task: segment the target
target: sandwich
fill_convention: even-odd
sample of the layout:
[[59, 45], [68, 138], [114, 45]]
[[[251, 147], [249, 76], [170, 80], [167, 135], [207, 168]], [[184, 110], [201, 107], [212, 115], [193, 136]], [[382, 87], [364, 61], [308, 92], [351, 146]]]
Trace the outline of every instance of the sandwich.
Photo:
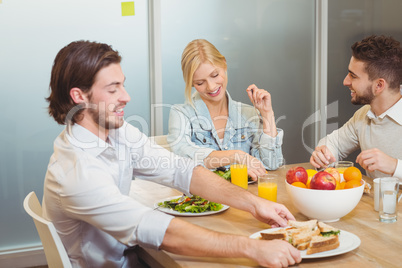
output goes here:
[[266, 233], [260, 233], [262, 240], [268, 240], [279, 239], [284, 240], [288, 242], [298, 249], [303, 250], [307, 249], [309, 243], [313, 236], [317, 235], [321, 232], [317, 227], [317, 220], [304, 221], [304, 222], [290, 220], [288, 223], [289, 227], [284, 229], [280, 229], [272, 232]]
[[302, 221], [297, 221], [289, 220], [288, 223], [289, 227], [277, 230], [267, 233], [260, 233], [262, 240], [269, 240], [278, 239], [287, 241], [299, 250], [306, 250], [308, 255], [338, 248], [340, 244], [338, 236], [339, 236], [340, 230], [333, 227], [322, 222], [318, 222], [317, 220]]
[[317, 226], [317, 220], [315, 219], [307, 221], [297, 221], [289, 220], [288, 223], [289, 226], [297, 228], [309, 228], [310, 230], [314, 230]]
[[340, 234], [340, 230], [322, 222], [318, 222], [318, 227], [320, 230], [320, 234], [323, 236], [339, 235]]
[[260, 234], [262, 239], [267, 240], [279, 239], [288, 241], [295, 235], [301, 233], [309, 232], [316, 228], [317, 220], [314, 220], [302, 222], [295, 221], [289, 220], [288, 223], [289, 227], [284, 229], [281, 229], [270, 232], [264, 233], [266, 232], [261, 232]]
[[312, 240], [312, 238], [319, 235], [320, 234], [320, 230], [317, 228], [314, 230], [304, 229], [304, 231], [297, 233], [293, 234], [291, 242], [291, 244], [295, 247], [300, 250], [304, 250], [308, 248], [311, 240]]
[[262, 239], [265, 240], [272, 240], [276, 239], [288, 241], [288, 234], [287, 229], [280, 229], [275, 231], [267, 233], [261, 232], [260, 234]]
[[340, 244], [339, 240], [338, 235], [323, 236], [319, 235], [318, 236], [314, 236], [311, 240], [307, 249], [307, 250], [306, 254], [309, 255], [325, 251], [332, 250], [338, 248]]
[[317, 226], [320, 232], [320, 234], [312, 238], [306, 252], [307, 255], [313, 254], [338, 248], [340, 244], [339, 239], [340, 230], [322, 222], [318, 222]]

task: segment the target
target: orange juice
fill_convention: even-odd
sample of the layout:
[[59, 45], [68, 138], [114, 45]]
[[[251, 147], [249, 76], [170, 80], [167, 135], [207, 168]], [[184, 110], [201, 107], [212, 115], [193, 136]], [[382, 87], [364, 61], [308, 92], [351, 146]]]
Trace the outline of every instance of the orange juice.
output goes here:
[[271, 201], [276, 202], [277, 200], [277, 183], [273, 182], [263, 182], [258, 184], [258, 196]]
[[344, 172], [347, 168], [348, 167], [337, 167], [336, 170], [341, 174], [345, 173]]
[[235, 164], [230, 166], [231, 174], [231, 181], [232, 183], [241, 187], [245, 189], [248, 189], [248, 180], [247, 165]]
[[335, 167], [340, 174], [343, 174], [345, 170], [349, 167], [353, 166], [354, 165], [353, 162], [349, 161], [339, 161], [335, 163]]

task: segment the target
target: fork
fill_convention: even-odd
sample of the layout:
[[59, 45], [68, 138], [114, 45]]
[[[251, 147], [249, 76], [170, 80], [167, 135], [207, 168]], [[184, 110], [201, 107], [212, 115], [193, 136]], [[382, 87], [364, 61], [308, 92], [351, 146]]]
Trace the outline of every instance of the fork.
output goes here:
[[[177, 202], [173, 203], [170, 204], [175, 204], [175, 205], [179, 204], [185, 200], [187, 196], [184, 194], [183, 194]], [[158, 209], [158, 208], [163, 206], [163, 201], [162, 204], [157, 206], [157, 207], [154, 208], [154, 210]]]

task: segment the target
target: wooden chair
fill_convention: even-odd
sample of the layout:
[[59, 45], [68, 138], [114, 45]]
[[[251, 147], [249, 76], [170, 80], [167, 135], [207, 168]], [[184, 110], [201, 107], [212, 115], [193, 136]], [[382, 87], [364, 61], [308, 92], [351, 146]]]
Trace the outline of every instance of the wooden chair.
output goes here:
[[41, 240], [44, 250], [47, 262], [50, 268], [54, 267], [56, 268], [63, 267], [68, 268], [72, 267], [68, 256], [66, 251], [56, 230], [52, 222], [45, 220], [42, 216], [42, 208], [36, 195], [35, 192], [30, 192], [25, 198], [23, 204], [25, 211], [32, 217]]

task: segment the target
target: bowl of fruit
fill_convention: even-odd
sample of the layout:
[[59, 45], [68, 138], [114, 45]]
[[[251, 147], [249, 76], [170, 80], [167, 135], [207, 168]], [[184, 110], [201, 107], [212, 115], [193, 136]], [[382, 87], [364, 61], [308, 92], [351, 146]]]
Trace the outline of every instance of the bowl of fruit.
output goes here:
[[319, 172], [311, 169], [305, 169], [302, 167], [292, 167], [287, 171], [286, 178], [286, 190], [295, 207], [303, 214], [309, 218], [325, 222], [332, 222], [338, 220], [352, 211], [359, 202], [364, 192], [365, 182], [359, 169], [355, 167], [350, 167], [341, 174], [335, 169], [331, 167]]

